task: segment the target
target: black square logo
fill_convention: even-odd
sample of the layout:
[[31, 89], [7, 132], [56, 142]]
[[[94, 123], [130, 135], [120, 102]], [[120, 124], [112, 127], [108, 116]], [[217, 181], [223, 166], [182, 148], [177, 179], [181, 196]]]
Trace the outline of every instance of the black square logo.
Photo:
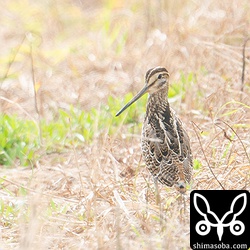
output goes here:
[[190, 245], [191, 249], [248, 249], [250, 246], [250, 195], [248, 191], [240, 190], [196, 190], [191, 192], [190, 203]]

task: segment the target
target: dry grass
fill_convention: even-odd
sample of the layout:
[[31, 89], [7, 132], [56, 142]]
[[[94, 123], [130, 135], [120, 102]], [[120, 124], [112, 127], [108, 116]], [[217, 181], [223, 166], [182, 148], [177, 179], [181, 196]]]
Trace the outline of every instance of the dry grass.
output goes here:
[[[62, 1], [31, 2], [25, 1], [6, 1], [2, 3], [0, 19], [5, 25], [1, 26], [0, 37], [2, 48], [0, 52], [1, 70], [0, 109], [3, 114], [16, 114], [24, 119], [38, 119], [34, 99], [32, 72], [35, 76], [38, 106], [40, 117], [52, 122], [60, 109], [69, 110], [71, 104], [87, 111], [107, 104], [108, 95], [121, 100], [126, 92], [135, 92], [141, 88], [146, 70], [157, 65], [165, 65], [171, 73], [171, 82], [183, 84], [185, 95], [171, 99], [171, 104], [185, 123], [191, 139], [194, 158], [201, 164], [194, 172], [192, 189], [250, 189], [249, 177], [250, 163], [250, 100], [249, 71], [250, 41], [246, 48], [246, 69], [244, 91], [241, 93], [242, 45], [245, 39], [250, 36], [250, 1], [193, 1], [141, 1], [94, 1], [90, 2]], [[129, 136], [130, 126], [124, 124], [113, 129], [114, 133], [102, 132], [91, 141], [77, 147], [73, 145], [59, 152], [49, 152], [41, 145], [38, 159], [34, 168], [18, 166], [0, 169], [1, 212], [5, 211], [0, 217], [0, 249], [189, 249], [189, 194], [182, 197], [173, 189], [160, 186], [161, 204], [156, 205], [154, 184], [141, 158], [138, 123], [134, 125], [136, 133]], [[31, 65], [30, 43], [32, 44], [33, 72]], [[181, 79], [191, 74], [191, 78]]]

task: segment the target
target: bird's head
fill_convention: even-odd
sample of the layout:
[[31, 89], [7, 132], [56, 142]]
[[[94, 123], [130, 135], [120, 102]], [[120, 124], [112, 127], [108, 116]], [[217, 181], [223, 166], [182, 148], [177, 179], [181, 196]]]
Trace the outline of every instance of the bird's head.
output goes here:
[[163, 67], [159, 66], [148, 70], [145, 76], [145, 86], [140, 90], [138, 94], [133, 97], [131, 101], [126, 104], [116, 115], [117, 116], [118, 116], [126, 109], [132, 104], [145, 94], [148, 93], [151, 95], [160, 91], [166, 91], [167, 93], [169, 86], [169, 74], [167, 70]]

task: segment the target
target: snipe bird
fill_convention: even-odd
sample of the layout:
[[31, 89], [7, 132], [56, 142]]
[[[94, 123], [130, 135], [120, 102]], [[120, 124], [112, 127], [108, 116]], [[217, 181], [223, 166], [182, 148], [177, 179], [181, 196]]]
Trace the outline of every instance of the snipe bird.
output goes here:
[[147, 71], [145, 78], [145, 85], [138, 94], [115, 115], [118, 116], [133, 103], [146, 93], [149, 93], [145, 118], [142, 131], [142, 154], [147, 167], [155, 179], [161, 183], [171, 187], [174, 186], [183, 194], [186, 190], [186, 184], [191, 182], [193, 166], [192, 155], [190, 145], [190, 141], [187, 133], [184, 129], [180, 120], [170, 106], [168, 101], [169, 79], [169, 72], [163, 67], [155, 67]]

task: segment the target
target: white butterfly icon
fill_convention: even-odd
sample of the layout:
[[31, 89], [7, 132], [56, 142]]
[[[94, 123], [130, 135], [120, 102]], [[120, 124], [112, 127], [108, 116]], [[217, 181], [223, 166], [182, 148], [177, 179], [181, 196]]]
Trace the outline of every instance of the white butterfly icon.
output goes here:
[[[224, 233], [224, 227], [230, 227], [230, 231], [233, 235], [237, 236], [242, 234], [245, 230], [245, 226], [242, 221], [238, 220], [236, 220], [236, 217], [240, 215], [244, 210], [246, 207], [247, 201], [247, 197], [246, 193], [243, 193], [235, 197], [231, 204], [230, 209], [229, 211], [225, 213], [221, 219], [219, 219], [217, 215], [212, 211], [210, 210], [210, 206], [207, 200], [203, 195], [196, 193], [194, 194], [194, 198], [193, 200], [194, 206], [197, 212], [204, 217], [204, 218], [205, 219], [200, 221], [196, 224], [195, 229], [198, 234], [203, 236], [208, 234], [211, 230], [211, 226], [217, 228], [217, 233], [219, 240], [220, 241], [221, 241], [223, 233]], [[243, 197], [243, 204], [241, 208], [237, 213], [233, 213], [236, 202]], [[206, 207], [206, 213], [202, 212], [198, 205], [197, 200], [201, 198], [204, 202]], [[228, 223], [223, 223], [229, 214], [233, 214], [233, 216], [232, 220]], [[213, 223], [209, 221], [207, 214], [208, 216], [208, 214], [212, 215], [215, 219], [217, 223]]]

